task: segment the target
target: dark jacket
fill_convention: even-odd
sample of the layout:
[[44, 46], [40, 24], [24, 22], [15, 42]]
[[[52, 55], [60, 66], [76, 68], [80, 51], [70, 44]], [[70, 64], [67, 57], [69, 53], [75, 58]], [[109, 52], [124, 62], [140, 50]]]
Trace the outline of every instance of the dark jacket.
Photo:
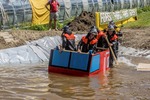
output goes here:
[[76, 49], [75, 42], [75, 38], [74, 34], [70, 31], [66, 33], [63, 33], [62, 36], [62, 47], [66, 49], [66, 50], [70, 50], [75, 51]]
[[[115, 30], [112, 35], [109, 35], [108, 31], [106, 34], [108, 39], [110, 43], [114, 45], [115, 44], [118, 42], [118, 35], [117, 37]], [[106, 39], [104, 42], [105, 46], [105, 48], [108, 48], [109, 47], [107, 41], [106, 43]]]
[[90, 50], [94, 50], [96, 48], [97, 44], [97, 41], [99, 41], [95, 38], [91, 40], [88, 39], [87, 36], [83, 36], [79, 43], [78, 44], [77, 48], [81, 50], [81, 52], [88, 52]]
[[[115, 32], [115, 30], [112, 35], [109, 35], [108, 31], [107, 33], [107, 37], [110, 43], [113, 44], [112, 47], [112, 49], [117, 59], [118, 53], [118, 37]], [[110, 57], [109, 62], [111, 68], [113, 65], [113, 63], [114, 59], [112, 54], [110, 51]], [[105, 45], [107, 49], [109, 47], [107, 42], [105, 40]]]

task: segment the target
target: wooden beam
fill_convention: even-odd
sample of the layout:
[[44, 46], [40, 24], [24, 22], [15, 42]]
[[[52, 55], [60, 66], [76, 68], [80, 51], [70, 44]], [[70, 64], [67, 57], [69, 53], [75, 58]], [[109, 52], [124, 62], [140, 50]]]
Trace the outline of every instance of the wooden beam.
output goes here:
[[143, 63], [139, 63], [137, 67], [137, 71], [150, 71], [150, 64]]

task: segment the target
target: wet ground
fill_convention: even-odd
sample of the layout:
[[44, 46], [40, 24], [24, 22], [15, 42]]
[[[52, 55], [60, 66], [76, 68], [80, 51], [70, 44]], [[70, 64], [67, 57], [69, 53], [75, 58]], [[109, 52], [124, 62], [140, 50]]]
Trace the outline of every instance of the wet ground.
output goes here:
[[[49, 64], [45, 63], [47, 64], [43, 64], [36, 66], [14, 66], [0, 67], [0, 100], [73, 100], [71, 99], [78, 100], [150, 100], [150, 72], [137, 72], [135, 66], [128, 66], [127, 64], [123, 63], [119, 63], [119, 66], [113, 68], [104, 75], [101, 74], [90, 77], [80, 77], [70, 76], [59, 74], [50, 73], [49, 75], [47, 72], [47, 65]], [[124, 56], [125, 58], [130, 60], [133, 65], [138, 65], [138, 63], [149, 63], [150, 59], [148, 59], [140, 57]]]

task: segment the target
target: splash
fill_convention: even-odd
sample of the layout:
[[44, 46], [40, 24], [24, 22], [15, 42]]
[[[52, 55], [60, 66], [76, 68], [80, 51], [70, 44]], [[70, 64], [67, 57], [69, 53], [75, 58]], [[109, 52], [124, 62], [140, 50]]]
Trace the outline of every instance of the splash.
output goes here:
[[127, 64], [129, 66], [137, 67], [136, 66], [138, 65], [136, 65], [132, 63], [131, 64], [131, 60], [124, 57], [119, 57], [118, 62], [121, 62]]
[[126, 55], [138, 57], [142, 57], [149, 58], [150, 60], [150, 50], [140, 49], [135, 49], [130, 47], [126, 47], [120, 46], [119, 53], [121, 55]]

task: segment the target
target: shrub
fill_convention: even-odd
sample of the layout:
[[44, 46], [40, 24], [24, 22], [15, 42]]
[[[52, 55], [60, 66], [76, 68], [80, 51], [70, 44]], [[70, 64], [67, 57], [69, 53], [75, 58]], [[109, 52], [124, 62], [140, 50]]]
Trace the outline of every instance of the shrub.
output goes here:
[[139, 8], [137, 11], [138, 15], [139, 14], [141, 13], [150, 11], [150, 6], [146, 6], [142, 8]]

